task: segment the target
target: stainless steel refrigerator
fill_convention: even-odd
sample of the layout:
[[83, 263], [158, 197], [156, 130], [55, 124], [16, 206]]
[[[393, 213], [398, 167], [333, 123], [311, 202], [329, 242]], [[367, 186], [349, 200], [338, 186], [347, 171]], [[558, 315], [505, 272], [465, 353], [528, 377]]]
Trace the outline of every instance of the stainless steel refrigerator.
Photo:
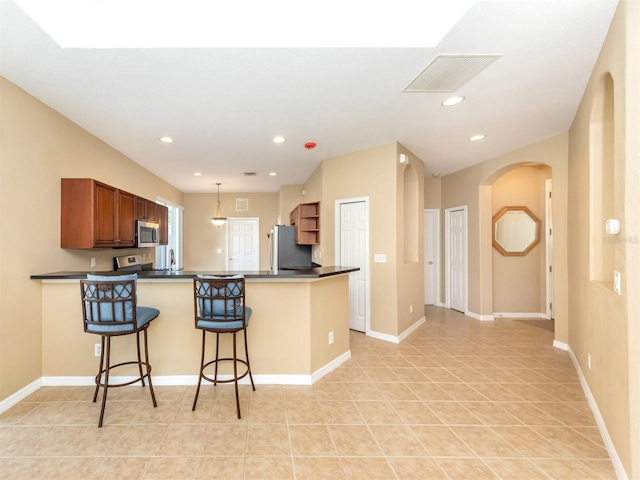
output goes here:
[[293, 270], [308, 269], [319, 266], [312, 262], [312, 256], [311, 245], [297, 245], [295, 239], [295, 226], [274, 225], [270, 233], [270, 248], [271, 270]]

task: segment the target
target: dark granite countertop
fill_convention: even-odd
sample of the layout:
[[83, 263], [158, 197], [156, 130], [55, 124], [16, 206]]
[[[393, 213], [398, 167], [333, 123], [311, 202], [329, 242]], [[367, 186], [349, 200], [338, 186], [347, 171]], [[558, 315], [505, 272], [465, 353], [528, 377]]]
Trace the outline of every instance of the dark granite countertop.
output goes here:
[[133, 272], [121, 271], [64, 271], [31, 275], [29, 279], [36, 280], [61, 280], [84, 279], [87, 274], [106, 275], [118, 275], [132, 273], [137, 273], [139, 279], [153, 280], [156, 279], [189, 279], [199, 275], [229, 275], [242, 274], [248, 279], [300, 279], [321, 278], [353, 272], [359, 270], [359, 267], [327, 266], [325, 267], [319, 267], [306, 270], [283, 270], [273, 271], [269, 270], [253, 271], [236, 271], [232, 272], [224, 271], [184, 271], [170, 272], [166, 270], [145, 270]]

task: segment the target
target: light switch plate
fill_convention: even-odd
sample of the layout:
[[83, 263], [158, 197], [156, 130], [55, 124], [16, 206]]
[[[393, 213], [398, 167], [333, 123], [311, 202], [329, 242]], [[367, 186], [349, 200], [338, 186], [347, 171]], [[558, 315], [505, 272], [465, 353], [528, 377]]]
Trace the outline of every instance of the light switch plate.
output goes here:
[[386, 254], [374, 254], [374, 262], [377, 263], [385, 263], [387, 262], [387, 258]]

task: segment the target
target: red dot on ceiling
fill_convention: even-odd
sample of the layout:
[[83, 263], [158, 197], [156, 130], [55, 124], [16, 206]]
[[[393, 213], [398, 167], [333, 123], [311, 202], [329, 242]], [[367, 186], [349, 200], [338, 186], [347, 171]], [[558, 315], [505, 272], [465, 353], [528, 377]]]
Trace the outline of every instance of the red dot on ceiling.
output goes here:
[[314, 142], [308, 142], [304, 145], [306, 149], [312, 149], [316, 147], [316, 143]]

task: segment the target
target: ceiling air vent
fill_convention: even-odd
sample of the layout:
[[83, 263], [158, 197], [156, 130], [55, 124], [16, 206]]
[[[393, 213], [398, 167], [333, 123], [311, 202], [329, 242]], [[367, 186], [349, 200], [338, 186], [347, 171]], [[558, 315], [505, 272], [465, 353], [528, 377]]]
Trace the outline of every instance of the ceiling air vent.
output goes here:
[[255, 176], [257, 175], [256, 172], [244, 172], [244, 176]]
[[405, 88], [404, 92], [453, 92], [478, 74], [501, 56], [496, 54], [492, 55], [462, 55], [448, 54], [446, 55], [438, 55], [410, 85]]

